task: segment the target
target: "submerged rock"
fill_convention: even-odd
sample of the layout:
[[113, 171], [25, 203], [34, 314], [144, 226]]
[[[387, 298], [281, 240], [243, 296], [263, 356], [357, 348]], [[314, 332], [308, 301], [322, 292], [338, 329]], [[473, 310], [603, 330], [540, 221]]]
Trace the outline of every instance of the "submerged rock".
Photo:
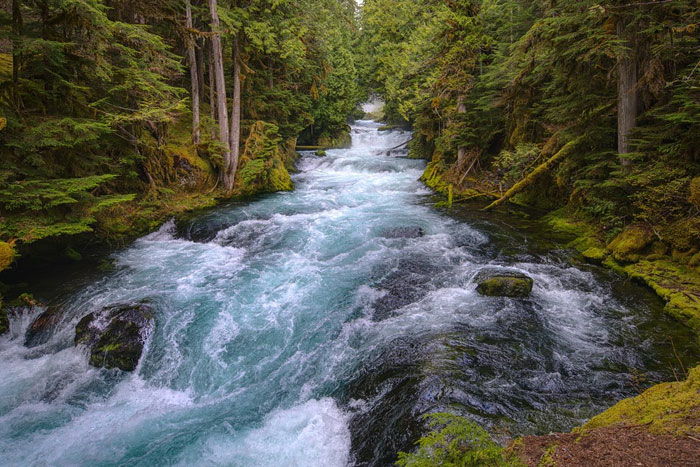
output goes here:
[[424, 230], [420, 227], [397, 227], [384, 230], [380, 234], [381, 237], [393, 239], [398, 238], [419, 238], [424, 236]]
[[34, 321], [29, 327], [26, 332], [24, 345], [30, 348], [39, 346], [48, 342], [62, 315], [61, 309], [53, 307], [50, 307], [37, 318]]
[[502, 272], [498, 273], [486, 273], [478, 275], [476, 281], [478, 283], [477, 292], [484, 296], [517, 298], [529, 296], [533, 288], [534, 283], [533, 279], [523, 274], [512, 272]]
[[86, 345], [90, 351], [90, 364], [95, 367], [118, 368], [124, 371], [133, 371], [137, 366], [142, 354], [146, 342], [153, 328], [154, 320], [153, 308], [145, 303], [123, 304], [111, 306], [90, 314], [82, 318], [76, 327], [75, 345]]

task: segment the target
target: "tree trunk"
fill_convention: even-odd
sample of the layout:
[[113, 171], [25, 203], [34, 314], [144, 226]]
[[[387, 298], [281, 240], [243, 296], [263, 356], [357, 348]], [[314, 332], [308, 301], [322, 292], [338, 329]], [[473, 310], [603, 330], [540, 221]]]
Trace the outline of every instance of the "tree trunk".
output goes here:
[[21, 0], [13, 0], [12, 5], [12, 30], [13, 34], [12, 47], [12, 55], [13, 61], [12, 65], [13, 87], [13, 97], [15, 107], [18, 112], [21, 106], [20, 101], [19, 87], [20, 65], [22, 58], [20, 50], [22, 45], [23, 23], [21, 11]]
[[185, 0], [186, 8], [186, 27], [188, 30], [188, 34], [186, 38], [188, 60], [189, 60], [191, 84], [192, 110], [192, 135], [194, 144], [200, 145], [200, 97], [198, 71], [194, 40], [189, 34], [189, 30], [193, 29], [192, 13], [191, 9], [190, 0]]
[[212, 140], [216, 140], [216, 131], [215, 127], [216, 121], [216, 104], [214, 71], [214, 67], [213, 62], [214, 62], [212, 48], [210, 40], [207, 47], [208, 55], [208, 76], [209, 94], [210, 116], [212, 124], [211, 127], [211, 136]]
[[240, 145], [241, 121], [241, 96], [240, 55], [238, 35], [235, 35], [233, 41], [232, 53], [233, 65], [233, 99], [231, 119], [230, 140], [231, 154], [231, 161], [233, 168], [232, 179], [233, 177], [232, 185], [235, 180], [235, 173], [238, 164]]
[[[458, 170], [461, 170], [464, 164], [467, 151], [467, 147], [459, 146], [458, 149], [457, 166]], [[467, 110], [466, 105], [464, 102], [464, 96], [460, 95], [457, 100], [457, 114], [465, 114]]]
[[226, 95], [224, 71], [219, 19], [216, 0], [209, 0], [209, 5], [212, 22], [212, 50], [214, 61], [213, 65], [216, 85], [216, 104], [218, 117], [219, 135], [219, 141], [224, 147], [224, 163], [223, 180], [225, 189], [229, 191], [233, 189], [233, 173], [235, 169], [232, 165], [229, 141], [228, 115], [226, 105]]
[[195, 46], [198, 80], [198, 85], [200, 93], [200, 103], [202, 102], [205, 88], [204, 72], [204, 44], [205, 44], [204, 40], [199, 39], [195, 42]]
[[[622, 155], [630, 153], [630, 136], [632, 131], [636, 126], [636, 121], [638, 109], [637, 93], [636, 89], [637, 81], [637, 69], [636, 56], [633, 42], [629, 40], [630, 32], [622, 20], [618, 20], [617, 27], [617, 33], [620, 38], [625, 40], [625, 44], [629, 50], [620, 53], [617, 60], [618, 82], [618, 153]], [[624, 157], [621, 158], [622, 165], [629, 165], [629, 160]]]

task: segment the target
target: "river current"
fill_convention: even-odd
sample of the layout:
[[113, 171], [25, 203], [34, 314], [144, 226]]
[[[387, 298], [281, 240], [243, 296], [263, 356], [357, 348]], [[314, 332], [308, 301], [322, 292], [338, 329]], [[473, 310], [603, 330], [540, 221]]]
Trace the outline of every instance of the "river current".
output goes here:
[[[418, 181], [426, 162], [406, 159], [402, 151], [389, 151], [411, 137], [408, 133], [380, 131], [377, 123], [362, 121], [354, 124], [352, 148], [328, 151], [327, 158], [305, 153], [297, 165], [296, 190], [218, 207], [177, 225], [173, 222], [111, 255], [112, 270], [93, 273], [43, 299], [63, 309], [63, 317], [46, 344], [31, 349], [24, 347], [24, 333], [38, 312], [12, 317], [11, 334], [0, 339], [0, 465], [174, 465], [301, 466], [392, 465], [399, 450], [409, 450], [425, 428], [421, 414], [449, 410], [477, 420], [501, 440], [517, 435], [570, 429], [623, 397], [634, 395], [652, 382], [671, 379], [678, 361], [669, 343], [673, 337], [679, 358], [687, 363], [698, 356], [691, 337], [659, 311], [660, 303], [644, 289], [591, 266], [573, 266], [566, 250], [536, 249], [530, 237], [500, 224], [435, 210], [431, 193]], [[137, 370], [131, 374], [89, 367], [85, 350], [72, 346], [76, 323], [85, 315], [109, 304], [150, 300], [157, 310], [156, 326]], [[472, 279], [484, 268], [523, 272], [535, 280], [533, 295], [524, 300], [478, 296]]]

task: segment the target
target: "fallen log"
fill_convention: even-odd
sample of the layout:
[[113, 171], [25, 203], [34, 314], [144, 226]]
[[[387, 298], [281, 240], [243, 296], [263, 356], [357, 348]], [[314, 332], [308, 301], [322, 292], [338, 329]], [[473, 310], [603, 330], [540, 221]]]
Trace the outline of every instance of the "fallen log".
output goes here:
[[524, 178], [508, 190], [503, 196], [486, 207], [482, 210], [487, 211], [493, 209], [522, 191], [529, 186], [541, 175], [550, 170], [562, 159], [563, 159], [569, 155], [581, 141], [584, 137], [579, 137], [567, 143], [553, 156], [545, 162], [540, 165]]

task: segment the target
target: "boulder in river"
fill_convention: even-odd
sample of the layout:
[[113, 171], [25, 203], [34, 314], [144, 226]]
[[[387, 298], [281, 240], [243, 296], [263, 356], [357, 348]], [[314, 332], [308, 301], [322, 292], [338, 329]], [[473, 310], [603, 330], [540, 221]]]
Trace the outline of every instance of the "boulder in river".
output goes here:
[[113, 305], [83, 317], [76, 327], [75, 345], [86, 345], [90, 351], [90, 364], [95, 367], [118, 368], [124, 371], [131, 371], [135, 370], [141, 357], [146, 342], [153, 329], [154, 319], [153, 309], [149, 304], [143, 303]]
[[25, 334], [25, 346], [30, 348], [39, 346], [48, 342], [62, 316], [62, 309], [54, 307], [50, 307], [36, 318], [32, 324], [28, 328]]
[[493, 297], [502, 297], [519, 298], [529, 296], [533, 288], [534, 283], [533, 279], [523, 274], [512, 272], [499, 272], [495, 273], [484, 273], [477, 276], [476, 282], [478, 283], [477, 292], [482, 295]]

